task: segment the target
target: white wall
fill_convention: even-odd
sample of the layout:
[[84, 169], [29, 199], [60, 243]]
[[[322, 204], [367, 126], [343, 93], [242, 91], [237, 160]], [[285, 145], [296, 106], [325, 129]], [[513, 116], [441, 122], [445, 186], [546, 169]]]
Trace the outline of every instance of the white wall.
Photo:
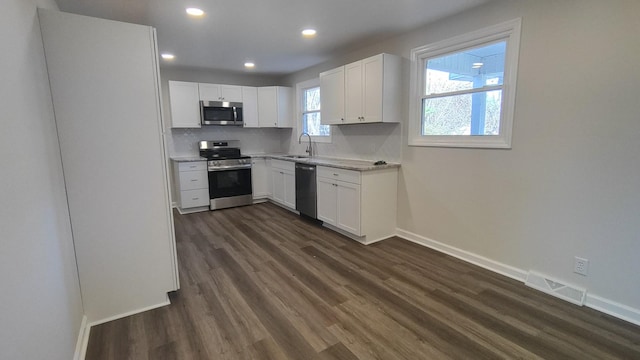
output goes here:
[[[512, 150], [492, 150], [410, 147], [406, 145], [406, 124], [402, 133], [403, 150], [398, 209], [399, 228], [525, 271], [534, 270], [587, 289], [588, 293], [635, 309], [636, 322], [640, 321], [640, 284], [637, 279], [640, 265], [636, 258], [640, 251], [640, 193], [637, 189], [640, 182], [640, 120], [638, 106], [640, 87], [640, 42], [636, 39], [640, 29], [640, 2], [633, 0], [602, 1], [598, 0], [495, 1], [379, 44], [335, 57], [332, 61], [290, 76], [290, 83], [311, 78], [321, 71], [380, 52], [394, 53], [408, 59], [412, 48], [522, 16], [522, 33]], [[574, 255], [590, 259], [589, 276], [585, 277], [572, 273]]]
[[[403, 53], [407, 56], [410, 48], [518, 16], [522, 16], [522, 32], [512, 150], [476, 150], [405, 147], [398, 215], [398, 227], [524, 270], [534, 270], [588, 289], [590, 293], [640, 310], [640, 284], [637, 279], [640, 269], [636, 256], [640, 253], [640, 193], [636, 190], [640, 181], [640, 125], [638, 107], [640, 88], [640, 45], [638, 41], [640, 5], [637, 1], [505, 1], [489, 5], [450, 19], [404, 38]], [[585, 277], [573, 273], [574, 255], [590, 259], [589, 276]]]
[[0, 84], [0, 106], [2, 110], [3, 128], [0, 134], [0, 169], [0, 235], [0, 354], [0, 359], [72, 359], [83, 314], [59, 149], [41, 37], [35, 6], [58, 9], [54, 1], [7, 0], [2, 2], [0, 14], [0, 42], [4, 55], [0, 59], [2, 74]]

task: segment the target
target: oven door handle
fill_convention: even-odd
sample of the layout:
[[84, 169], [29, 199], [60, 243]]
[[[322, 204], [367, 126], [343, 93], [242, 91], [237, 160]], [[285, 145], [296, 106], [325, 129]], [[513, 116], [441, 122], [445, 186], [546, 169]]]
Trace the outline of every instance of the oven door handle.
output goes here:
[[245, 165], [241, 165], [221, 166], [217, 166], [214, 168], [208, 168], [209, 173], [210, 172], [216, 172], [233, 170], [250, 169], [251, 169], [252, 165], [250, 164], [243, 164]]

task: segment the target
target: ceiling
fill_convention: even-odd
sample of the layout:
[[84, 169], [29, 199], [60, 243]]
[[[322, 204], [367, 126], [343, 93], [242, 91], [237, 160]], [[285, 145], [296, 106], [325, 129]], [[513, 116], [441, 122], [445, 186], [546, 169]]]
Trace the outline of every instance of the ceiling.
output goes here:
[[[485, 0], [229, 0], [191, 0], [185, 1], [165, 0], [56, 0], [62, 11], [121, 21], [154, 26], [157, 30], [159, 51], [172, 53], [176, 58], [170, 62], [163, 61], [162, 65], [233, 71], [248, 71], [264, 74], [288, 74], [326, 61], [333, 54], [354, 49], [401, 33], [489, 1]], [[198, 7], [205, 11], [203, 18], [195, 18], [186, 14], [185, 7]], [[300, 31], [310, 27], [318, 30], [315, 38], [303, 38]], [[255, 62], [254, 70], [245, 70], [243, 64], [247, 61]]]

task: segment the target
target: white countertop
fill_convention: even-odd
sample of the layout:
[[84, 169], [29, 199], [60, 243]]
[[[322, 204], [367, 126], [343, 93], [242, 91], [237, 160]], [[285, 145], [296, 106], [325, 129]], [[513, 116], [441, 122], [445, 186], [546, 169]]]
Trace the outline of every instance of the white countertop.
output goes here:
[[310, 157], [303, 155], [298, 155], [295, 157], [291, 157], [297, 155], [286, 154], [247, 154], [252, 157], [261, 157], [308, 164], [331, 167], [359, 171], [365, 171], [378, 170], [392, 168], [398, 168], [402, 165], [398, 163], [387, 163], [383, 165], [374, 165], [375, 161], [369, 160], [359, 160], [335, 158], [323, 157]]

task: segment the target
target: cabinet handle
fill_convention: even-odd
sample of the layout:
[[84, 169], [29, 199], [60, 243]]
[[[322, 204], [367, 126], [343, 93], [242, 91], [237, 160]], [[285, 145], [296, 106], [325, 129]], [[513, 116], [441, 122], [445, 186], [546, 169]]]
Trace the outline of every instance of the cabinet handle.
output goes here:
[[192, 198], [192, 200], [199, 200], [199, 198]]
[[336, 187], [337, 187], [337, 184], [331, 184]]
[[285, 174], [282, 172], [280, 172], [280, 174]]
[[341, 121], [344, 121], [344, 118], [341, 118]]
[[335, 173], [332, 174], [335, 176], [339, 176], [339, 174]]
[[196, 168], [198, 166], [190, 166], [190, 168]]

